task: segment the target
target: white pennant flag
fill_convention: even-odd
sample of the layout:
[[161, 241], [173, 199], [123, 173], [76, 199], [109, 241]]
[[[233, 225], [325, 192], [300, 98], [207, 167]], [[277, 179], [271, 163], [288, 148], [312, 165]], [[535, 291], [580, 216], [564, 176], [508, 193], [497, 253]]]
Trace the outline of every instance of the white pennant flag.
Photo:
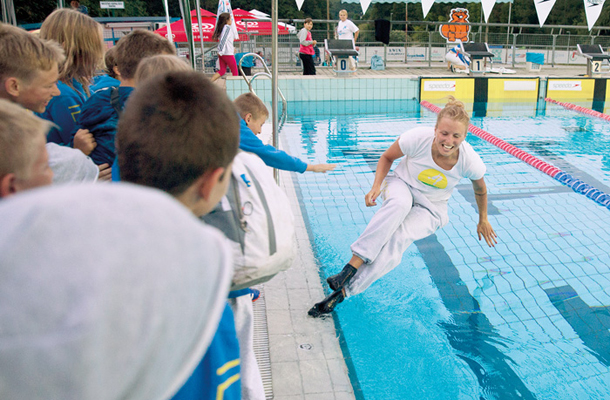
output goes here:
[[492, 10], [495, 4], [495, 0], [481, 0], [484, 16], [485, 22], [487, 23]]
[[587, 21], [588, 27], [590, 31], [599, 17], [603, 7], [605, 0], [584, 0], [584, 3]]
[[422, 0], [422, 6], [423, 16], [425, 19], [432, 6], [434, 2], [434, 0]]
[[217, 13], [217, 21], [221, 13], [230, 13], [232, 18], [233, 22], [234, 23], [230, 24], [236, 39], [238, 37], [238, 33], [235, 20], [231, 6], [230, 0], [219, 0], [218, 8]]
[[360, 3], [363, 11], [363, 15], [365, 14], [371, 2], [371, 0], [360, 0]]
[[548, 16], [556, 1], [557, 0], [534, 0], [540, 27], [542, 27], [546, 20]]
[[299, 11], [300, 11], [302, 6], [304, 2], [304, 0], [296, 0], [297, 6]]

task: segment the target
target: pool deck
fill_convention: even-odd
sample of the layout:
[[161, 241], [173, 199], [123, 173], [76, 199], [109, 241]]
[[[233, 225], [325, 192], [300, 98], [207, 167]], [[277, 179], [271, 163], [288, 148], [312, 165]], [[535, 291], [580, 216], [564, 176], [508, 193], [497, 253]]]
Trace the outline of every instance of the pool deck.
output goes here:
[[[270, 362], [270, 374], [264, 374], [267, 399], [286, 400], [344, 400], [356, 398], [349, 376], [348, 368], [341, 347], [333, 318], [315, 319], [308, 316], [307, 311], [313, 304], [325, 296], [317, 262], [312, 249], [306, 224], [303, 218], [296, 190], [290, 173], [280, 172], [280, 184], [289, 197], [295, 220], [298, 254], [291, 268], [279, 274], [270, 281], [260, 286], [264, 301], [258, 306], [266, 317], [263, 328], [268, 335], [268, 358]], [[393, 67], [380, 72], [360, 67], [356, 76], [390, 75], [442, 77], [467, 76], [460, 73], [451, 73], [438, 63], [438, 68], [422, 66]], [[540, 72], [530, 72], [524, 67], [516, 68], [517, 72], [510, 77], [583, 77], [586, 65], [552, 67], [544, 66]], [[317, 68], [318, 76], [331, 76], [336, 75], [329, 67]], [[263, 128], [263, 140], [270, 138], [271, 125], [267, 123]], [[301, 75], [296, 72], [281, 72], [281, 75]], [[487, 77], [496, 77], [500, 75], [487, 73]], [[219, 79], [218, 84], [224, 87], [224, 81]], [[267, 352], [266, 344], [262, 352]]]
[[[403, 66], [391, 66], [382, 71], [371, 70], [369, 66], [362, 66], [358, 68], [356, 76], [364, 76], [368, 77], [379, 76], [390, 76], [401, 75], [419, 77], [419, 76], [432, 77], [467, 77], [468, 75], [464, 73], [454, 73], [447, 70], [446, 64], [438, 62], [433, 62], [430, 67], [425, 63], [420, 63], [406, 64]], [[475, 74], [474, 77], [488, 77], [490, 78], [502, 76], [513, 77], [579, 77], [585, 76], [586, 71], [586, 64], [564, 65], [557, 65], [553, 67], [550, 65], [543, 65], [540, 71], [528, 71], [525, 64], [517, 64], [513, 69], [510, 65], [498, 64], [494, 64], [494, 68], [503, 68], [512, 69], [517, 73], [513, 74], [501, 74], [495, 73]], [[316, 67], [316, 73], [320, 76], [336, 76], [337, 74], [329, 67]], [[288, 71], [284, 72], [280, 71], [280, 75], [301, 75], [301, 71]]]
[[290, 173], [282, 172], [280, 176], [281, 186], [288, 195], [295, 218], [295, 223], [298, 254], [290, 269], [279, 274], [270, 281], [264, 284], [262, 292], [265, 298], [271, 369], [273, 397], [268, 392], [266, 397], [278, 400], [347, 400], [355, 398], [342, 351], [339, 344], [333, 318], [315, 319], [308, 316], [307, 311], [316, 301], [320, 301], [324, 295], [319, 273], [297, 196]]

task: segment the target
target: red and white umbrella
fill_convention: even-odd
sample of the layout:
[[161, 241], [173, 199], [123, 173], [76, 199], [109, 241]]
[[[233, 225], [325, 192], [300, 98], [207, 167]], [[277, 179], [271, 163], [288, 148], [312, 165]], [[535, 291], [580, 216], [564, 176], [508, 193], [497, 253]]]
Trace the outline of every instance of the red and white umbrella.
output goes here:
[[[245, 10], [239, 9], [234, 9], [233, 13], [238, 31], [246, 31], [250, 34], [261, 35], [271, 35], [272, 29], [272, 25], [271, 21], [248, 21], [252, 19], [259, 19], [258, 16]], [[278, 24], [278, 33], [281, 35], [290, 33], [287, 27]]]
[[[200, 9], [202, 18], [202, 24], [203, 40], [211, 43], [216, 23], [216, 15], [204, 9]], [[188, 41], [184, 26], [184, 20], [179, 20], [170, 25], [172, 36], [174, 42], [184, 43]], [[200, 41], [200, 32], [196, 12], [196, 10], [191, 10], [191, 17], [193, 36], [195, 41]], [[245, 29], [238, 25], [237, 28], [239, 35], [238, 41], [247, 40], [247, 35], [244, 34]], [[167, 38], [167, 27], [163, 27], [153, 32]]]

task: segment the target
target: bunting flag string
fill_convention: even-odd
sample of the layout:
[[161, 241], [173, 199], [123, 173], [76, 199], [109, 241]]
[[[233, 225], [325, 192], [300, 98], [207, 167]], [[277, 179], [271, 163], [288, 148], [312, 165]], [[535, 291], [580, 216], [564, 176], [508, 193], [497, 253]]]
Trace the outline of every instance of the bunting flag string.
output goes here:
[[605, 0], [584, 0], [584, 2], [586, 17], [589, 30], [590, 31], [599, 17], [601, 13]]
[[540, 27], [542, 27], [546, 20], [548, 16], [556, 1], [557, 0], [534, 0], [535, 5]]
[[481, 0], [483, 11], [485, 22], [487, 23], [491, 14], [491, 12], [495, 4], [496, 0]]
[[434, 0], [422, 0], [422, 7], [423, 15], [424, 19], [425, 19], [432, 6], [434, 2]]

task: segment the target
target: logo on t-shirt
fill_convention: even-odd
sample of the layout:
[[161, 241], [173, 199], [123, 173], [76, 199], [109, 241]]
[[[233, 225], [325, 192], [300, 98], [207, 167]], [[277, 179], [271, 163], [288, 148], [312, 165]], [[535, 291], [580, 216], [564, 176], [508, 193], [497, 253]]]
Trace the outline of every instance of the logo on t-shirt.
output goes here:
[[428, 169], [421, 172], [418, 176], [418, 180], [424, 184], [433, 187], [441, 189], [446, 189], [448, 182], [446, 177], [443, 173], [438, 171], [434, 169]]

